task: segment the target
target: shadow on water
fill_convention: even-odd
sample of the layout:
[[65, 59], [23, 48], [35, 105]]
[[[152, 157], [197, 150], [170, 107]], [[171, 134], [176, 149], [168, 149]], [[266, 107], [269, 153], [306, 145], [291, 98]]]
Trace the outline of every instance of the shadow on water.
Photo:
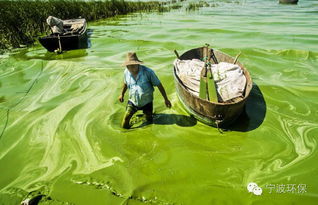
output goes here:
[[91, 36], [93, 33], [93, 29], [87, 29], [87, 39], [84, 39], [84, 41], [81, 41], [80, 44], [80, 49], [84, 49], [91, 48]]
[[[258, 128], [263, 122], [265, 118], [266, 112], [266, 103], [262, 93], [258, 86], [254, 83], [250, 95], [247, 100], [245, 105], [245, 109], [235, 122], [229, 126], [222, 129], [224, 131], [233, 131], [246, 132], [251, 131]], [[145, 116], [142, 114], [136, 114], [134, 122], [134, 126], [130, 129], [135, 129], [143, 127], [151, 124], [164, 125], [171, 125], [175, 124], [182, 127], [191, 127], [197, 125], [197, 120], [193, 116], [189, 116], [177, 114], [154, 114], [153, 121], [152, 123], [145, 121]]]
[[88, 55], [86, 49], [78, 49], [76, 50], [66, 51], [61, 54], [57, 54], [53, 52], [49, 52], [47, 51], [44, 53], [35, 53], [31, 51], [31, 52], [27, 50], [23, 50], [17, 53], [12, 54], [11, 57], [12, 57], [18, 60], [58, 60], [67, 59], [78, 58], [83, 57]]
[[250, 94], [246, 102], [245, 109], [236, 121], [231, 126], [227, 128], [227, 130], [238, 131], [244, 132], [251, 131], [257, 128], [263, 123], [266, 113], [266, 103], [263, 96], [261, 91], [257, 85], [255, 84], [254, 83]]
[[[173, 125], [175, 124], [182, 127], [191, 127], [196, 125], [197, 124], [197, 120], [194, 117], [190, 116], [183, 115], [177, 114], [154, 114], [152, 123], [148, 122], [144, 122], [140, 125], [135, 127], [133, 127], [133, 129], [140, 128], [146, 126], [150, 124], [165, 125]], [[140, 115], [138, 115], [138, 117], [142, 116], [142, 114]]]

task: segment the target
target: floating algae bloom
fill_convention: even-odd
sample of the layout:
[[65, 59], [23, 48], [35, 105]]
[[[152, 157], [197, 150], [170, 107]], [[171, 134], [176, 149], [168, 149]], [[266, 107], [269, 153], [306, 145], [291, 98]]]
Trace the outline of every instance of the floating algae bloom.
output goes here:
[[[0, 118], [0, 131], [5, 124], [7, 107], [18, 103], [34, 82], [32, 89], [19, 104], [10, 111], [6, 130], [0, 140], [0, 204], [15, 205], [28, 198], [32, 198], [29, 193], [37, 189], [44, 196], [39, 204], [115, 204], [281, 204], [316, 204], [318, 191], [316, 175], [317, 171], [317, 101], [318, 57], [317, 36], [317, 1], [301, 1], [301, 7], [277, 5], [279, 1], [247, 0], [238, 5], [232, 0], [220, 0], [217, 7], [206, 7], [192, 12], [182, 9], [164, 13], [131, 14], [88, 23], [92, 30], [92, 47], [83, 51], [69, 51], [57, 56], [49, 54], [39, 45], [27, 48], [17, 49], [0, 56]], [[173, 50], [184, 51], [200, 46], [208, 41], [216, 49], [234, 57], [241, 50], [240, 60], [250, 71], [254, 84], [243, 112], [236, 124], [222, 134], [216, 129], [191, 119], [178, 100], [172, 74]], [[164, 85], [174, 108], [167, 111], [158, 92], [154, 92], [154, 124], [126, 131], [119, 127], [126, 106], [117, 102], [123, 70], [120, 66], [123, 56], [129, 50], [137, 50], [154, 69]], [[307, 184], [307, 193], [277, 193], [276, 189], [290, 184]], [[261, 195], [249, 194], [246, 185], [254, 181], [263, 191]], [[43, 71], [38, 79], [42, 61], [44, 65]], [[274, 184], [275, 188], [269, 193]], [[51, 201], [44, 198], [51, 197]]]

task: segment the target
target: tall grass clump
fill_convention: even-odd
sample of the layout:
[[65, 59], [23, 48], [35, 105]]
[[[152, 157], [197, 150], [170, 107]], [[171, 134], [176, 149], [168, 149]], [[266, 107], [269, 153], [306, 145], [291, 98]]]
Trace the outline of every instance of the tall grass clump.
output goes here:
[[189, 3], [187, 7], [186, 8], [187, 11], [192, 11], [197, 10], [203, 7], [208, 7], [210, 6], [209, 3], [208, 3], [205, 1], [200, 1], [196, 2], [193, 2]]
[[65, 0], [35, 0], [31, 1], [25, 0], [0, 0], [0, 49], [16, 48], [22, 45], [28, 45], [33, 43], [36, 37], [48, 31], [48, 27], [46, 24], [46, 18], [49, 16], [55, 16], [61, 19], [66, 19], [77, 18], [80, 16], [88, 21], [107, 18], [117, 15], [121, 15], [133, 12], [142, 11], [151, 11], [155, 10], [160, 11], [167, 7], [166, 3], [162, 3], [154, 1], [144, 2], [129, 2], [122, 0], [111, 0], [101, 1], [103, 0], [91, 1]]

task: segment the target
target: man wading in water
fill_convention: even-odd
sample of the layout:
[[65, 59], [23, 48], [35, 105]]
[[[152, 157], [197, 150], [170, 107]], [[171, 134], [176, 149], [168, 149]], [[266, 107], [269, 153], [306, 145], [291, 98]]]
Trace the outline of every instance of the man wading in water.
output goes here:
[[130, 128], [130, 120], [135, 113], [139, 110], [143, 110], [143, 112], [146, 116], [147, 121], [152, 122], [153, 106], [153, 98], [154, 86], [157, 86], [159, 90], [165, 101], [165, 105], [169, 108], [171, 108], [171, 103], [167, 97], [165, 90], [160, 81], [153, 70], [142, 65], [143, 62], [138, 59], [136, 53], [128, 53], [125, 61], [123, 65], [127, 67], [124, 72], [124, 82], [121, 94], [118, 98], [120, 102], [124, 102], [124, 95], [128, 87], [129, 90], [129, 98], [128, 103], [126, 108], [126, 112], [122, 122], [122, 127], [128, 129]]

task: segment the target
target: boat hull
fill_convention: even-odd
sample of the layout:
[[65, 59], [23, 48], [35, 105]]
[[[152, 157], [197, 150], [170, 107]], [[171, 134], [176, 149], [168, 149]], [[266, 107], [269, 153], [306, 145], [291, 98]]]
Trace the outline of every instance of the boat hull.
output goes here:
[[[248, 71], [244, 67], [241, 63], [237, 62], [237, 63], [242, 69], [247, 81], [244, 96], [241, 100], [235, 102], [227, 103], [216, 103], [208, 101], [209, 100], [202, 99], [188, 91], [179, 78], [176, 73], [176, 68], [174, 68], [174, 79], [177, 92], [179, 98], [186, 111], [200, 121], [206, 124], [216, 127], [226, 127], [232, 124], [240, 115], [244, 109], [246, 101], [249, 95], [252, 88], [252, 80]], [[180, 56], [180, 60], [203, 59], [203, 47], [199, 48], [193, 49], [186, 52]], [[226, 62], [233, 63], [234, 59], [231, 57], [219, 51], [214, 51], [215, 55], [219, 62]]]
[[298, 2], [298, 0], [279, 0], [279, 3], [284, 4], [297, 4]]
[[[76, 49], [87, 48], [87, 35], [86, 33], [84, 34], [79, 36], [75, 35], [64, 36], [60, 36], [60, 39], [62, 50], [72, 50]], [[57, 36], [46, 36], [48, 37], [39, 38], [39, 40], [43, 47], [45, 47], [48, 51], [53, 52], [58, 49], [59, 49], [59, 41]]]

